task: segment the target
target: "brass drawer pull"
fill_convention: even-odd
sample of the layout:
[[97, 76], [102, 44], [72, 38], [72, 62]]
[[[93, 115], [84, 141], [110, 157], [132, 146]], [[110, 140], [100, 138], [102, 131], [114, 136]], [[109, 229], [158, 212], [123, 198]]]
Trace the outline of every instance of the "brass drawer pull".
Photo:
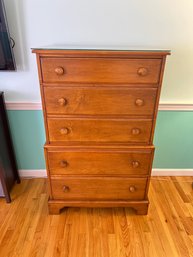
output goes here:
[[146, 76], [148, 73], [148, 69], [144, 67], [140, 67], [137, 72], [138, 75], [141, 76]]
[[132, 134], [135, 135], [139, 135], [141, 131], [140, 130], [139, 128], [133, 128], [132, 130]]
[[69, 192], [70, 190], [70, 188], [69, 187], [64, 185], [63, 188], [63, 192]]
[[135, 168], [139, 167], [140, 163], [137, 161], [133, 161], [132, 164], [133, 168]]
[[67, 128], [62, 128], [61, 127], [60, 132], [62, 135], [66, 135], [70, 133], [70, 130]]
[[62, 160], [60, 163], [60, 166], [64, 168], [68, 166], [68, 162], [66, 160]]
[[64, 73], [64, 68], [60, 67], [56, 67], [55, 70], [54, 70], [57, 75], [63, 75]]
[[136, 187], [134, 186], [130, 186], [129, 189], [130, 192], [132, 193], [136, 191]]
[[143, 106], [144, 104], [144, 100], [142, 99], [136, 99], [135, 104], [138, 106]]
[[63, 98], [59, 98], [61, 99], [58, 99], [58, 103], [60, 106], [64, 106], [67, 105], [67, 99]]

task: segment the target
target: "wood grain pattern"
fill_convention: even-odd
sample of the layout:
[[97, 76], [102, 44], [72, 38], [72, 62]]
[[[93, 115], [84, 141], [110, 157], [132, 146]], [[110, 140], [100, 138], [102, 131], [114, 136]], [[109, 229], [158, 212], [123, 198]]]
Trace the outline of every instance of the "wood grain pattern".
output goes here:
[[[127, 51], [93, 50], [66, 50], [36, 49], [38, 68], [44, 115], [46, 134], [46, 144], [45, 149], [47, 172], [49, 180], [50, 196], [48, 203], [50, 214], [59, 213], [61, 208], [68, 206], [85, 207], [113, 207], [125, 206], [134, 208], [138, 214], [147, 214], [149, 202], [146, 196], [148, 192], [154, 149], [152, 145], [160, 92], [166, 56], [170, 51]], [[109, 186], [104, 183], [113, 176], [113, 191], [119, 190], [121, 184], [128, 180], [144, 181], [140, 187], [145, 195], [144, 199], [128, 200], [119, 200], [112, 194], [115, 199], [105, 200], [101, 198], [107, 195]], [[53, 195], [57, 192], [59, 199], [64, 193], [70, 195], [71, 191], [69, 185], [63, 185], [63, 193], [58, 191], [63, 178], [70, 181], [74, 192], [79, 191], [72, 200], [65, 200], [53, 199]], [[87, 180], [92, 181], [88, 196], [98, 197], [97, 191], [103, 183], [105, 189], [101, 196], [100, 201], [83, 199], [79, 200], [79, 196], [83, 195]], [[129, 188], [129, 194], [135, 194], [136, 187], [132, 184]], [[97, 184], [100, 179], [105, 181]], [[134, 156], [139, 160], [133, 160]], [[128, 166], [128, 157], [130, 162]]]
[[71, 148], [52, 148], [48, 147], [46, 152], [47, 156], [49, 170], [51, 175], [101, 175], [115, 175], [119, 176], [124, 175], [133, 175], [137, 176], [150, 174], [151, 170], [151, 166], [152, 156], [155, 149], [123, 149], [115, 150], [111, 149], [105, 150], [101, 150], [85, 149], [84, 151]]
[[128, 256], [133, 257], [193, 257], [193, 202], [192, 185], [193, 177], [152, 177], [150, 185], [149, 197], [150, 203], [148, 215], [144, 216], [136, 216], [131, 208], [67, 208], [58, 216], [48, 214], [47, 201], [46, 179], [40, 179], [22, 180], [21, 185], [16, 185], [11, 193], [12, 203], [7, 205], [2, 198], [0, 200], [0, 256], [11, 257], [31, 257], [35, 256], [48, 257], [88, 257], [92, 256], [99, 257], [103, 256], [108, 257], [124, 257]]
[[153, 116], [157, 90], [152, 88], [150, 89], [146, 88], [142, 90], [137, 88], [105, 87], [100, 87], [99, 85], [95, 87], [88, 87], [84, 86], [74, 87], [66, 86], [66, 84], [63, 88], [55, 87], [45, 87], [44, 90], [47, 114], [62, 114], [95, 115], [133, 115], [137, 116], [142, 115], [146, 115]]
[[[66, 82], [89, 83], [91, 82], [96, 83], [152, 83], [157, 84], [159, 81], [159, 77], [161, 66], [161, 59], [133, 59], [93, 58], [92, 59], [86, 58], [51, 58], [47, 57], [45, 58], [41, 58], [41, 64], [42, 70], [43, 82], [48, 82], [52, 83], [55, 82], [62, 83]], [[142, 68], [148, 69], [146, 74], [142, 74], [138, 71]], [[55, 70], [63, 69], [65, 71], [61, 74], [58, 74]]]
[[112, 177], [86, 177], [76, 176], [76, 177], [67, 175], [69, 176], [52, 177], [51, 180], [52, 191], [53, 199], [58, 200], [84, 200], [82, 201], [91, 200], [145, 200], [146, 178], [132, 178], [123, 177], [125, 178], [116, 177], [110, 176]]
[[157, 99], [154, 112], [153, 124], [152, 129], [151, 140], [153, 140], [155, 128], [156, 122], [158, 111], [159, 101], [161, 93], [162, 84], [164, 73], [165, 66], [166, 60], [166, 56], [164, 56], [162, 60], [162, 63], [160, 73], [160, 79], [158, 87], [157, 95]]
[[58, 142], [56, 141], [65, 142], [71, 141], [82, 142], [112, 142], [141, 143], [146, 144], [150, 143], [150, 137], [151, 133], [152, 121], [147, 119], [146, 120], [116, 119], [87, 118], [82, 118], [66, 117], [64, 118], [48, 118], [49, 138], [50, 142]]

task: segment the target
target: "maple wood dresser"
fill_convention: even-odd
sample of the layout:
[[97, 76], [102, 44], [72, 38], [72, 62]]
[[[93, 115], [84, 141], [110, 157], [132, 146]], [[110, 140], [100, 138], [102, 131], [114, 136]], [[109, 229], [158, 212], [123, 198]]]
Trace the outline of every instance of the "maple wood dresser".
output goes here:
[[51, 49], [33, 49], [37, 56], [37, 60], [44, 116], [46, 135], [45, 153], [49, 186], [49, 213], [58, 214], [62, 208], [70, 206], [87, 207], [132, 207], [140, 214], [146, 214], [148, 209], [148, 192], [154, 152], [154, 148], [152, 144], [166, 55], [170, 52], [168, 51], [89, 50]]

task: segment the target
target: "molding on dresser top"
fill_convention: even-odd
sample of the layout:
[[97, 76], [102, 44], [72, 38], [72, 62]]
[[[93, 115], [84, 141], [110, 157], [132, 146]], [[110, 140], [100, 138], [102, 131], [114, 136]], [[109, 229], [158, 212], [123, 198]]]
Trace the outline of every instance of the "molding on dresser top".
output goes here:
[[[6, 102], [6, 106], [7, 110], [42, 110], [42, 106], [40, 102], [36, 102], [32, 103], [28, 102]], [[193, 111], [193, 104], [183, 104], [165, 103], [160, 103], [158, 109], [161, 111]]]
[[[152, 169], [152, 176], [193, 176], [193, 169], [159, 169], [156, 168]], [[44, 169], [40, 169], [38, 170], [19, 170], [19, 173], [20, 177], [27, 178], [43, 178], [47, 177], [46, 170]]]

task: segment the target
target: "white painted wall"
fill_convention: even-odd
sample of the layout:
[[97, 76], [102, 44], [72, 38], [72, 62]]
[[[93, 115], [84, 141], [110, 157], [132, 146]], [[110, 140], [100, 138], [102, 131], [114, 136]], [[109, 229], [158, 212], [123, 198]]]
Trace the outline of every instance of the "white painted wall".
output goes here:
[[193, 103], [193, 0], [182, 1], [178, 0], [115, 0], [77, 0], [4, 0], [5, 2], [11, 35], [16, 40], [16, 46], [14, 50], [18, 68], [18, 72], [0, 72], [0, 89], [6, 91], [6, 101], [36, 102], [40, 101], [35, 55], [31, 54], [30, 48], [40, 46], [57, 44], [97, 46], [107, 47], [126, 46], [161, 48], [172, 49], [172, 54], [168, 59], [161, 98], [161, 103]]

